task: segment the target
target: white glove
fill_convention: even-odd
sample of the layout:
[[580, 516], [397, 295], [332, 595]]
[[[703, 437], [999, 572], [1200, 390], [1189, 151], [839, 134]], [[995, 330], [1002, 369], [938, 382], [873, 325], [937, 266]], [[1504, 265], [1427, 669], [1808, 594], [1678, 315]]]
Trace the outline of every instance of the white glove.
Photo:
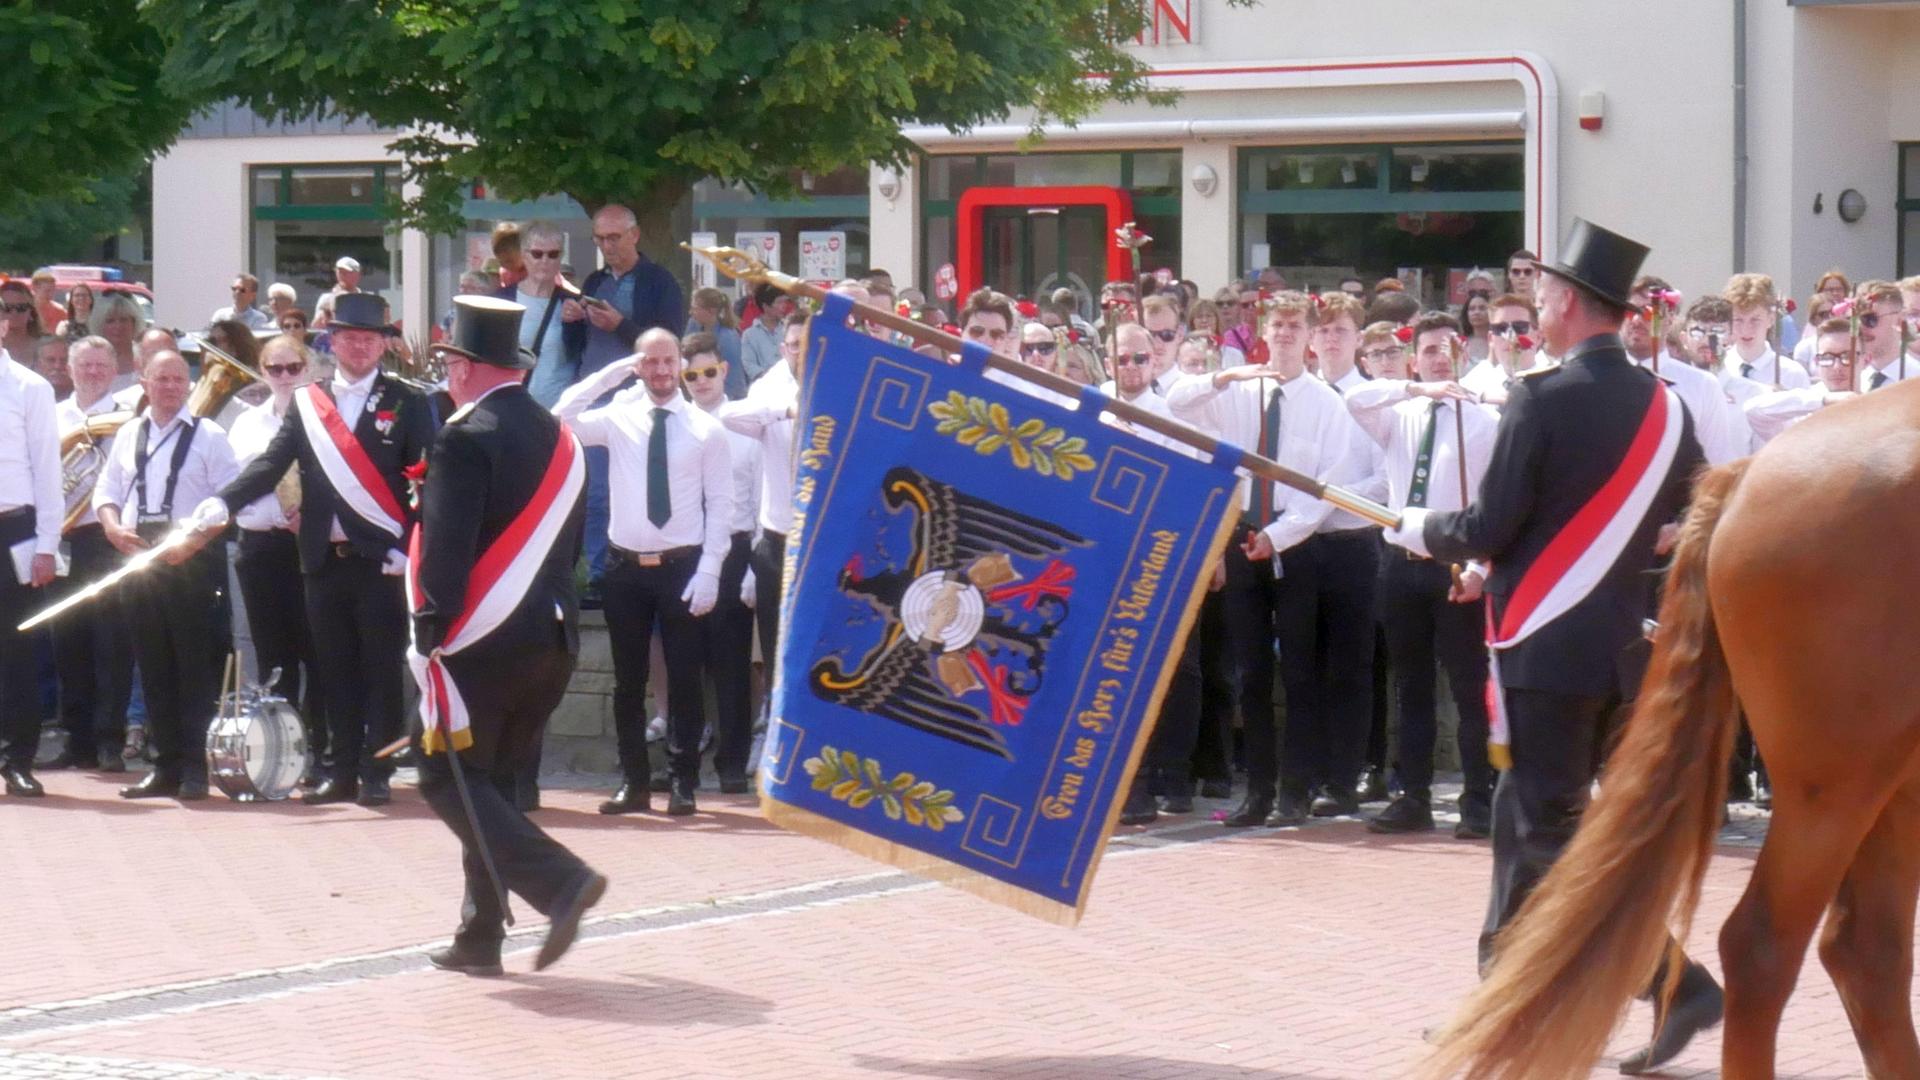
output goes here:
[[1423, 535], [1425, 521], [1430, 511], [1425, 508], [1410, 507], [1403, 510], [1399, 526], [1382, 530], [1385, 540], [1421, 556], [1432, 557]]
[[383, 575], [390, 576], [404, 576], [408, 568], [408, 558], [399, 548], [389, 550], [383, 563], [382, 570]]
[[700, 571], [693, 575], [680, 599], [688, 605], [689, 613], [696, 617], [703, 616], [711, 611], [717, 602], [719, 587], [718, 576], [710, 572]]
[[225, 528], [231, 519], [225, 501], [216, 496], [210, 496], [201, 502], [195, 509], [191, 517], [192, 523], [197, 530], [208, 531]]
[[757, 581], [753, 570], [749, 567], [744, 574], [741, 586], [740, 598], [743, 605], [751, 610], [756, 608], [757, 600]]

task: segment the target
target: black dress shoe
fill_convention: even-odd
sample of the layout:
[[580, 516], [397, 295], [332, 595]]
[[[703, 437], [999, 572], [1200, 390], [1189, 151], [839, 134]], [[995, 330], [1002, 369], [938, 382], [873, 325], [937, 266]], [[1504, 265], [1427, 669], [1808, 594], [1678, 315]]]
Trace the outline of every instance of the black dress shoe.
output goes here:
[[1453, 834], [1456, 839], [1471, 840], [1482, 840], [1490, 837], [1492, 821], [1489, 801], [1485, 796], [1462, 796], [1459, 803], [1460, 817]]
[[1274, 803], [1274, 796], [1269, 793], [1250, 790], [1240, 805], [1223, 820], [1223, 825], [1232, 828], [1256, 827], [1265, 824]]
[[1193, 797], [1182, 792], [1165, 796], [1160, 801], [1160, 811], [1170, 814], [1187, 814], [1193, 811]]
[[1384, 770], [1370, 766], [1362, 776], [1357, 795], [1358, 802], [1364, 804], [1386, 802], [1390, 798]]
[[1306, 799], [1282, 794], [1273, 803], [1271, 811], [1264, 820], [1264, 824], [1270, 827], [1289, 827], [1303, 825], [1309, 818], [1309, 804]]
[[1123, 805], [1118, 821], [1122, 825], [1132, 826], [1149, 824], [1158, 818], [1158, 812], [1155, 800], [1144, 785], [1136, 784]]
[[33, 776], [30, 768], [17, 766], [9, 766], [0, 771], [0, 776], [4, 777], [5, 793], [10, 796], [28, 798], [44, 797], [44, 789]]
[[666, 773], [650, 775], [648, 782], [648, 789], [653, 792], [669, 792], [671, 788], [671, 781]]
[[586, 911], [601, 899], [607, 887], [607, 879], [589, 870], [570, 894], [562, 900], [550, 916], [550, 929], [535, 959], [534, 971], [544, 970], [558, 960], [570, 947], [577, 935], [580, 920]]
[[744, 777], [724, 777], [719, 780], [719, 789], [722, 794], [734, 795], [751, 793], [753, 789], [751, 780]]
[[178, 777], [156, 768], [135, 784], [120, 790], [119, 795], [123, 798], [131, 799], [173, 797], [178, 793], [180, 782]]
[[1724, 997], [1720, 987], [1701, 969], [1698, 987], [1690, 986], [1696, 979], [1690, 970], [1666, 1015], [1656, 1017], [1656, 1029], [1649, 1044], [1620, 1062], [1619, 1071], [1624, 1075], [1642, 1075], [1656, 1070], [1682, 1053], [1696, 1035], [1719, 1024], [1724, 1013]]
[[601, 803], [598, 809], [602, 815], [614, 815], [650, 811], [650, 794], [645, 785], [623, 782], [611, 798]]
[[1413, 796], [1404, 795], [1394, 801], [1367, 823], [1368, 830], [1375, 833], [1392, 834], [1430, 831], [1435, 827], [1429, 801]]
[[302, 795], [302, 803], [309, 805], [321, 805], [354, 801], [359, 794], [357, 782], [335, 778], [331, 778], [324, 781], [318, 786]]
[[498, 944], [490, 947], [463, 943], [457, 940], [450, 947], [427, 954], [429, 963], [438, 969], [456, 972], [477, 977], [496, 977], [504, 974]]
[[72, 769], [94, 769], [97, 764], [97, 755], [90, 753], [83, 754], [67, 749], [48, 761], [35, 763], [35, 768], [44, 771], [56, 771]]
[[695, 781], [691, 778], [676, 778], [672, 780], [666, 813], [670, 816], [688, 816], [696, 813]]
[[297, 782], [297, 787], [303, 791], [308, 791], [317, 788], [323, 781], [323, 775], [318, 769], [309, 767], [301, 776]]
[[1231, 797], [1231, 782], [1226, 780], [1204, 780], [1200, 786], [1200, 794], [1202, 798], [1217, 799], [1226, 799]]
[[370, 777], [361, 783], [359, 792], [354, 801], [359, 805], [365, 807], [375, 807], [388, 804], [391, 800], [390, 781], [385, 777]]
[[178, 785], [175, 796], [179, 801], [197, 801], [206, 799], [209, 794], [208, 782], [203, 778], [183, 778]]
[[1331, 788], [1326, 788], [1312, 802], [1310, 812], [1312, 817], [1335, 817], [1356, 815], [1359, 811], [1360, 803], [1357, 797], [1350, 791], [1337, 791]]

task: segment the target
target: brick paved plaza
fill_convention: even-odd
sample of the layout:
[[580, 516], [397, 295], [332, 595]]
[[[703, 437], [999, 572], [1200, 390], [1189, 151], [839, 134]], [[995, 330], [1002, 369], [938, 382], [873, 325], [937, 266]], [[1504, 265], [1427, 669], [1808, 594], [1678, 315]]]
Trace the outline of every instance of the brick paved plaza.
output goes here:
[[[1354, 820], [1230, 834], [1198, 813], [1118, 835], [1081, 928], [1062, 930], [765, 826], [752, 800], [704, 794], [697, 818], [602, 817], [593, 812], [601, 791], [549, 790], [539, 821], [613, 879], [576, 949], [546, 974], [528, 973], [543, 926], [530, 918], [510, 944], [506, 979], [472, 980], [428, 969], [424, 953], [453, 929], [459, 881], [453, 841], [408, 787], [386, 809], [123, 802], [110, 777], [48, 773], [49, 798], [0, 806], [0, 842], [8, 853], [6, 964], [0, 968], [0, 1078], [523, 1077], [1364, 1078], [1405, 1076], [1421, 1056], [1420, 1030], [1441, 1021], [1468, 984], [1489, 859], [1485, 844], [1371, 836]], [[1846, 1018], [1823, 972], [1811, 964], [1787, 1015], [1781, 1075], [1822, 1080], [1861, 1074]], [[1712, 936], [1746, 880], [1760, 821], [1739, 818], [1710, 873], [1695, 949], [1716, 970]], [[1717, 1076], [1717, 1031], [1680, 1061], [1671, 1076]], [[1615, 1050], [1645, 1035], [1647, 1014], [1638, 1006]]]

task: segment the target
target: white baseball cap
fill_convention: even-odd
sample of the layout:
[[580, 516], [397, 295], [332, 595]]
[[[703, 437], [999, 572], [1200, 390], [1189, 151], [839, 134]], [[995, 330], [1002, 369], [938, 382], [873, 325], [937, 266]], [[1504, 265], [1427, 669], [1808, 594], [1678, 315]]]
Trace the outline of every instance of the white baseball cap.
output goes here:
[[350, 256], [342, 256], [336, 262], [334, 269], [357, 273], [361, 271], [361, 267], [357, 260]]

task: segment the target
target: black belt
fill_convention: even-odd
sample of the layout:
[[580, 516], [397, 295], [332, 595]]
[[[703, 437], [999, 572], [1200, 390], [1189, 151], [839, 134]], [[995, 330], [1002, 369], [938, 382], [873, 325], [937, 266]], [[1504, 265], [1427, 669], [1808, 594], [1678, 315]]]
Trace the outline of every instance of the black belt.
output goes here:
[[360, 553], [351, 542], [330, 542], [328, 548], [328, 554], [337, 559], [373, 558]]
[[652, 552], [638, 552], [610, 543], [609, 550], [615, 557], [645, 568], [658, 567], [696, 558], [700, 555], [703, 548], [699, 545], [690, 545]]
[[1377, 533], [1379, 526], [1368, 525], [1347, 529], [1331, 530], [1313, 534], [1317, 537], [1340, 539], [1346, 539], [1369, 533]]

